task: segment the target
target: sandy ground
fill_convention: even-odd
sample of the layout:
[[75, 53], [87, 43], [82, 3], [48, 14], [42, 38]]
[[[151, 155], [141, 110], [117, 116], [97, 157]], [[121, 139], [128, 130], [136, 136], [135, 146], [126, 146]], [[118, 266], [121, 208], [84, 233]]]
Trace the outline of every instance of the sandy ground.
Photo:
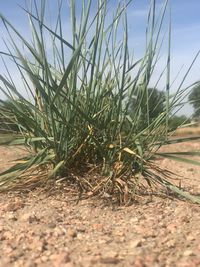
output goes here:
[[[16, 266], [31, 267], [39, 266], [44, 267], [50, 266], [65, 267], [114, 266], [121, 267], [132, 266], [136, 267], [149, 266], [174, 266], [185, 267], [200, 266], [200, 206], [175, 199], [155, 197], [141, 197], [140, 201], [128, 207], [106, 205], [106, 201], [102, 199], [94, 199], [84, 200], [76, 204], [71, 200], [70, 195], [65, 192], [54, 192], [48, 193], [42, 192], [38, 190], [25, 194], [0, 194], [0, 267]], [[195, 194], [200, 193], [200, 185], [199, 181], [200, 167], [192, 166], [173, 162], [165, 159], [158, 161], [160, 165], [168, 168], [183, 177], [181, 184]], [[0, 170], [6, 169], [9, 164], [8, 160], [18, 157], [22, 151], [10, 148], [0, 147]], [[191, 142], [180, 145], [167, 146], [165, 150], [185, 150], [200, 149], [200, 142]]]

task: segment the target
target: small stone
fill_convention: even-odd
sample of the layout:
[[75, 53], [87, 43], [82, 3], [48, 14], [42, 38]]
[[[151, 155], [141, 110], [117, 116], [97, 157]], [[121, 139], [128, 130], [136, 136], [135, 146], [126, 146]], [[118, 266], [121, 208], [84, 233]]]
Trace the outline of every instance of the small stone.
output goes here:
[[85, 231], [87, 230], [83, 227], [79, 227], [78, 229], [77, 227], [77, 231], [83, 233], [87, 232]]
[[75, 230], [71, 228], [70, 227], [67, 231], [67, 235], [72, 238], [73, 238], [77, 237], [77, 233], [76, 230]]
[[16, 236], [16, 241], [17, 243], [22, 241], [22, 240], [26, 238], [26, 235], [24, 233], [20, 233], [20, 234]]
[[191, 250], [186, 250], [185, 252], [184, 250], [183, 256], [187, 257], [190, 256], [194, 255], [194, 252]]
[[192, 241], [196, 240], [196, 238], [193, 234], [189, 234], [186, 238], [187, 241]]
[[143, 259], [139, 258], [134, 258], [133, 261], [132, 261], [130, 266], [138, 267], [142, 267], [146, 266], [144, 263]]
[[115, 265], [119, 263], [121, 261], [117, 258], [113, 257], [108, 257], [104, 258], [101, 258], [100, 261], [102, 264], [111, 264]]
[[103, 255], [105, 256], [103, 257], [108, 258], [117, 258], [119, 256], [118, 252], [114, 251], [109, 251]]
[[107, 240], [105, 239], [99, 239], [98, 242], [99, 245], [104, 244], [108, 243], [107, 242]]
[[59, 226], [57, 226], [55, 227], [53, 232], [54, 236], [58, 237], [63, 235], [67, 234], [67, 231], [65, 227], [61, 226], [57, 227]]
[[2, 236], [1, 239], [2, 240], [11, 240], [13, 238], [13, 234], [9, 231], [5, 231]]
[[36, 263], [30, 260], [28, 260], [24, 266], [27, 267], [35, 267], [38, 265]]
[[48, 227], [52, 229], [54, 229], [56, 226], [56, 224], [51, 222], [51, 223], [48, 224]]
[[55, 220], [58, 222], [63, 222], [63, 218], [59, 217]]
[[85, 239], [85, 235], [81, 234], [83, 233], [78, 233], [77, 235], [77, 239], [81, 240]]
[[12, 213], [8, 215], [8, 219], [12, 221], [17, 221], [17, 217], [13, 214]]
[[142, 243], [141, 240], [142, 239], [138, 239], [131, 241], [129, 244], [129, 248], [132, 249], [137, 248], [135, 247], [140, 247]]
[[3, 211], [4, 210], [7, 212], [12, 211], [16, 211], [21, 208], [22, 208], [24, 204], [23, 203], [21, 200], [16, 198], [13, 202], [7, 204], [3, 207]]
[[41, 261], [44, 262], [48, 261], [48, 257], [44, 255], [42, 256], [41, 257]]
[[166, 246], [169, 248], [171, 248], [175, 247], [175, 240], [171, 239], [173, 240], [170, 240], [166, 242]]
[[4, 248], [4, 252], [6, 255], [10, 254], [13, 250], [14, 249], [10, 246], [8, 246]]
[[182, 222], [187, 223], [191, 222], [190, 221], [190, 218], [188, 216], [184, 216], [181, 218]]
[[121, 236], [117, 237], [116, 241], [117, 239], [117, 242], [121, 243], [125, 242], [126, 238], [125, 236]]
[[174, 233], [177, 229], [177, 225], [172, 223], [168, 225], [167, 228], [171, 233]]
[[37, 250], [41, 252], [45, 251], [48, 244], [46, 240], [41, 240], [37, 242], [36, 246]]
[[95, 230], [102, 231], [104, 227], [103, 224], [100, 224], [96, 223], [98, 224], [93, 224], [93, 229]]
[[25, 213], [21, 218], [21, 220], [29, 223], [38, 222], [41, 220], [33, 213]]
[[129, 222], [132, 224], [138, 223], [139, 219], [138, 221], [138, 218], [134, 217], [135, 218], [131, 218]]
[[63, 264], [70, 262], [71, 260], [68, 253], [66, 252], [60, 252], [56, 254], [52, 254], [49, 258], [50, 260], [54, 262], [54, 266], [58, 266], [58, 267], [62, 265]]

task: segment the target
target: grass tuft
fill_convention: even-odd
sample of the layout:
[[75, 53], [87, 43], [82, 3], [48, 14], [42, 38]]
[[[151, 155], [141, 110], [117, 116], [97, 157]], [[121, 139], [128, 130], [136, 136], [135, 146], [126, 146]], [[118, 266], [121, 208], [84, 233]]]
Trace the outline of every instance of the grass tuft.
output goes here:
[[[160, 48], [162, 44], [162, 28], [168, 4], [166, 0], [160, 13], [156, 17], [156, 1], [151, 1], [148, 17], [146, 32], [146, 48], [141, 59], [132, 58], [129, 47], [127, 9], [133, 1], [121, 1], [116, 7], [112, 17], [108, 0], [82, 1], [82, 7], [78, 9], [76, 1], [70, 0], [68, 6], [71, 24], [71, 34], [64, 27], [63, 13], [65, 9], [63, 1], [59, 1], [55, 14], [56, 18], [52, 24], [48, 22], [47, 1], [33, 1], [29, 8], [24, 10], [28, 16], [32, 38], [28, 40], [1, 14], [0, 18], [11, 40], [7, 44], [7, 52], [1, 52], [2, 57], [9, 57], [18, 69], [29, 97], [25, 97], [12, 79], [12, 75], [7, 67], [7, 76], [0, 75], [1, 84], [0, 89], [7, 98], [6, 109], [0, 106], [0, 114], [3, 119], [8, 119], [16, 128], [17, 135], [9, 135], [9, 140], [0, 143], [10, 145], [21, 145], [27, 147], [30, 153], [19, 161], [12, 167], [0, 175], [0, 184], [2, 191], [15, 187], [33, 185], [40, 181], [46, 182], [46, 179], [66, 179], [76, 184], [80, 192], [86, 193], [90, 196], [101, 193], [106, 193], [117, 196], [121, 203], [129, 202], [143, 185], [145, 181], [152, 188], [159, 185], [195, 202], [200, 203], [199, 199], [191, 196], [182, 191], [170, 182], [170, 176], [168, 172], [159, 168], [153, 161], [159, 148], [170, 142], [168, 136], [168, 122], [174, 108], [181, 102], [182, 92], [180, 88], [174, 97], [170, 97], [170, 67], [171, 25], [169, 30], [168, 43], [168, 55], [166, 61], [166, 75], [164, 107], [162, 111], [151, 118], [149, 86], [155, 67], [158, 62]], [[178, 155], [160, 155], [177, 159]], [[22, 48], [17, 44], [22, 42]]]

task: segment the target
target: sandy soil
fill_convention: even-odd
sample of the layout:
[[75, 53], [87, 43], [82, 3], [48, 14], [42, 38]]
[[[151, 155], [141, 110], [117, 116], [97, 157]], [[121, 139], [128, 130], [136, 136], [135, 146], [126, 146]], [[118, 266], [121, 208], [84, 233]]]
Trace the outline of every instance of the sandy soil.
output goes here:
[[[54, 192], [49, 193], [38, 190], [25, 194], [0, 194], [0, 267], [16, 266], [31, 267], [39, 266], [44, 267], [50, 266], [65, 267], [114, 266], [121, 267], [132, 266], [136, 267], [149, 266], [173, 266], [186, 267], [200, 266], [200, 206], [174, 199], [154, 197], [141, 197], [140, 201], [129, 207], [123, 207], [107, 205], [105, 199], [94, 199], [84, 200], [76, 204], [71, 200], [71, 196], [65, 192]], [[199, 167], [188, 166], [181, 163], [175, 163], [165, 159], [159, 161], [161, 166], [166, 167], [182, 176], [182, 185], [194, 193], [200, 193], [199, 172]], [[0, 170], [9, 167], [8, 159], [16, 158], [22, 152], [16, 149], [2, 148], [0, 150]], [[185, 150], [200, 149], [200, 143], [196, 142], [168, 146], [165, 150]]]

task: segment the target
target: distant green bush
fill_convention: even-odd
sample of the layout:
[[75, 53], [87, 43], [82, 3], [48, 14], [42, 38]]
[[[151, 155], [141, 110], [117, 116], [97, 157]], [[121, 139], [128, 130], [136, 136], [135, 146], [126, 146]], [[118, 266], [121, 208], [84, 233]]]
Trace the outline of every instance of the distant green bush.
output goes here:
[[[14, 133], [19, 132], [19, 127], [17, 122], [16, 124], [16, 120], [13, 111], [13, 106], [12, 102], [8, 100], [4, 101], [1, 100], [0, 103], [0, 132], [3, 133], [8, 133], [12, 132]], [[13, 101], [14, 103], [14, 100]]]
[[189, 101], [193, 107], [194, 111], [193, 115], [194, 119], [198, 121], [200, 118], [200, 82], [198, 82], [192, 89], [189, 95]]
[[185, 124], [188, 124], [192, 121], [188, 118], [186, 117], [188, 116], [182, 115], [179, 116], [177, 115], [174, 116], [169, 119], [169, 129], [171, 130], [175, 130], [179, 127]]
[[138, 91], [137, 95], [132, 97], [130, 100], [130, 107], [129, 112], [130, 116], [134, 119], [135, 114], [139, 114], [140, 118], [140, 122], [138, 125], [140, 129], [140, 130], [144, 129], [159, 116], [164, 112], [166, 105], [166, 99], [164, 91], [160, 91], [156, 88], [147, 88], [144, 90], [145, 89]]

